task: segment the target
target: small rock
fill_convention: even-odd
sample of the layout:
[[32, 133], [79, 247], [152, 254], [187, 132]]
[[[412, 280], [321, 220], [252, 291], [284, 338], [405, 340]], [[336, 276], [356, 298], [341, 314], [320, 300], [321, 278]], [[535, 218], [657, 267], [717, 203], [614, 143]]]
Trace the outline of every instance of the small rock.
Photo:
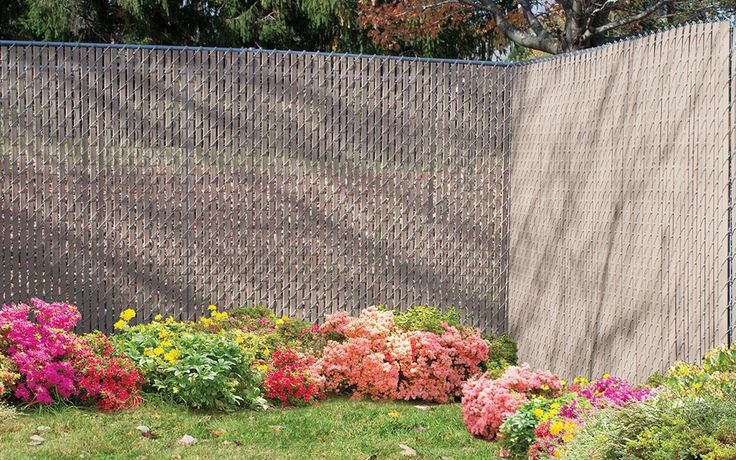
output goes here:
[[37, 446], [41, 444], [47, 440], [43, 437], [38, 435], [32, 435], [30, 438], [30, 442], [27, 444], [33, 446]]
[[424, 426], [420, 424], [416, 424], [414, 428], [416, 432], [422, 432], [427, 431], [427, 428]]
[[188, 435], [187, 435], [182, 436], [178, 441], [177, 439], [177, 444], [182, 445], [192, 445], [197, 443], [197, 439], [192, 436]]
[[415, 405], [414, 407], [420, 410], [429, 412], [433, 410], [433, 408], [429, 406], [425, 405]]
[[139, 425], [135, 428], [142, 433], [146, 433], [150, 431], [150, 429], [148, 426], [144, 425]]
[[404, 456], [416, 456], [417, 454], [416, 450], [404, 444], [399, 444], [399, 446], [402, 450], [401, 455]]
[[37, 427], [37, 431], [41, 432], [50, 431], [51, 429], [51, 427], [42, 425]]

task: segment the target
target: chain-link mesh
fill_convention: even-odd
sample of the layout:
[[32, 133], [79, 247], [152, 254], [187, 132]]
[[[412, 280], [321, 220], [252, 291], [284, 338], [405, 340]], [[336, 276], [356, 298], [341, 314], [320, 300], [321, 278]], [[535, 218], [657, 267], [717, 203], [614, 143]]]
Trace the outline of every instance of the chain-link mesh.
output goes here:
[[83, 313], [83, 329], [110, 329], [121, 309], [137, 307], [142, 321], [158, 313], [191, 319], [212, 303], [225, 307], [259, 304], [314, 320], [337, 310], [357, 311], [374, 303], [400, 308], [419, 303], [458, 308], [467, 321], [492, 331], [506, 330], [507, 210], [503, 190], [509, 139], [510, 71], [507, 67], [466, 62], [241, 50], [6, 43], [0, 45], [1, 175], [0, 222], [0, 294], [6, 303], [36, 297], [74, 302]]

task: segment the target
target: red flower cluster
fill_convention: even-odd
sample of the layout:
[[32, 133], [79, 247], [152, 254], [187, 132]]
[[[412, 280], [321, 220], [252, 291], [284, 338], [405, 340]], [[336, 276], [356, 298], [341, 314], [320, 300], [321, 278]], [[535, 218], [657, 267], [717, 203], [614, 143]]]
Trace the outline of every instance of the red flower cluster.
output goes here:
[[298, 354], [287, 348], [275, 351], [272, 355], [264, 386], [267, 398], [278, 401], [284, 406], [294, 406], [306, 404], [320, 397], [320, 377], [312, 370], [315, 360], [314, 356]]
[[93, 405], [103, 411], [117, 411], [138, 406], [141, 401], [140, 393], [143, 378], [131, 360], [125, 357], [115, 355], [115, 351], [107, 337], [101, 334], [96, 334], [80, 340], [82, 345], [75, 352], [72, 357], [72, 365], [80, 375], [77, 385], [80, 391], [79, 396], [85, 404]]

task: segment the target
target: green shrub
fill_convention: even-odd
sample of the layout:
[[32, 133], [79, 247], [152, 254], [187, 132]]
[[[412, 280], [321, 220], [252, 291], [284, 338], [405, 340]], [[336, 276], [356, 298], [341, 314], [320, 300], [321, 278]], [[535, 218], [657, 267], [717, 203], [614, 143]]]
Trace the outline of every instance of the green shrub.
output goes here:
[[488, 359], [481, 364], [481, 371], [490, 373], [494, 377], [499, 377], [507, 367], [518, 364], [518, 350], [516, 342], [509, 336], [505, 334], [496, 335], [492, 334], [482, 334], [483, 339], [488, 343], [489, 348]]
[[266, 307], [261, 305], [257, 305], [253, 307], [243, 307], [226, 310], [230, 317], [239, 318], [247, 318], [256, 319], [274, 317], [275, 315], [273, 311]]
[[719, 347], [706, 353], [702, 365], [680, 362], [674, 363], [664, 375], [656, 374], [649, 379], [649, 383], [662, 387], [662, 393], [671, 397], [694, 395], [707, 395], [736, 397], [736, 348]]
[[736, 458], [736, 399], [693, 396], [669, 399], [660, 397], [655, 400], [620, 410], [600, 410], [586, 423], [582, 432], [570, 443], [567, 458], [584, 460], [595, 459], [636, 459], [659, 460], [682, 459], [706, 459], [711, 460]]
[[400, 328], [407, 331], [427, 331], [441, 334], [444, 330], [441, 323], [445, 323], [451, 326], [459, 326], [459, 313], [454, 309], [449, 309], [444, 313], [435, 307], [429, 306], [412, 306], [405, 312], [394, 312], [394, 320], [396, 325]]
[[254, 366], [255, 353], [227, 334], [215, 334], [194, 329], [193, 323], [180, 323], [170, 320], [124, 328], [112, 338], [117, 348], [136, 363], [147, 381], [144, 390], [155, 392], [177, 403], [182, 403], [194, 408], [213, 408], [223, 410], [231, 410], [240, 406], [255, 408], [264, 406], [265, 401], [262, 397], [262, 374]]

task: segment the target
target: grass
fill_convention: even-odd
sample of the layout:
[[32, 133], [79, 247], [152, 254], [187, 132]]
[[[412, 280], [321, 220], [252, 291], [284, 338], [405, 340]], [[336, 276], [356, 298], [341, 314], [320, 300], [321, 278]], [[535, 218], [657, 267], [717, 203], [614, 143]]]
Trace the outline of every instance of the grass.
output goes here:
[[[69, 459], [73, 458], [138, 459], [376, 459], [406, 458], [398, 444], [404, 444], [416, 450], [416, 458], [437, 459], [495, 459], [497, 450], [493, 444], [473, 438], [463, 426], [459, 404], [431, 406], [431, 411], [419, 410], [413, 403], [357, 401], [330, 399], [312, 407], [261, 412], [245, 411], [228, 414], [195, 412], [160, 401], [147, 401], [138, 409], [116, 414], [103, 414], [90, 410], [71, 407], [58, 407], [26, 410], [14, 418], [0, 420], [0, 459]], [[199, 440], [194, 446], [179, 446], [176, 441], [187, 433]], [[136, 427], [143, 424], [159, 436], [155, 439], [143, 437]], [[47, 439], [36, 447], [28, 444], [34, 433]], [[48, 431], [38, 431], [39, 426], [51, 427]]]

